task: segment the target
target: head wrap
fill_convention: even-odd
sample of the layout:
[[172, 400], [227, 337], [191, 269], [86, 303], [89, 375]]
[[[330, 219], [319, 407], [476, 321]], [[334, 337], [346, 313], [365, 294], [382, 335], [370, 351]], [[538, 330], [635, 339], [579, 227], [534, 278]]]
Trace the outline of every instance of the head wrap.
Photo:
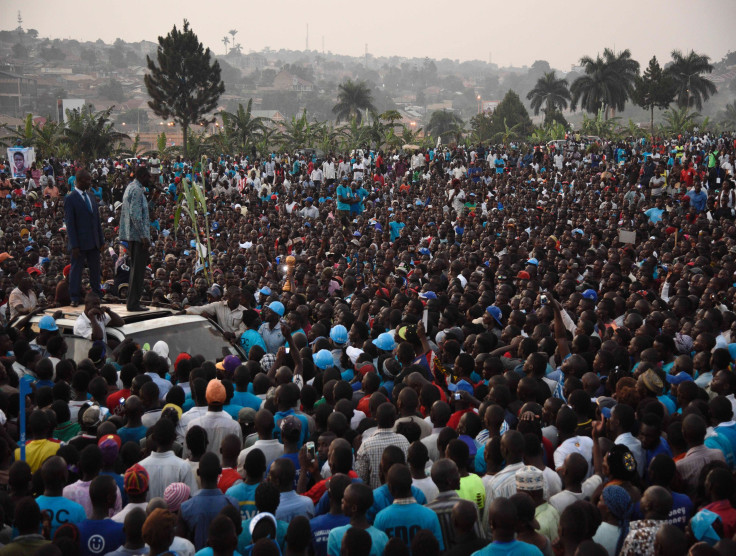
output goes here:
[[606, 506], [613, 516], [620, 521], [620, 531], [615, 553], [618, 554], [621, 548], [622, 544], [628, 533], [629, 529], [629, 523], [633, 509], [633, 505], [631, 497], [623, 487], [617, 486], [608, 486], [602, 490], [602, 497]]
[[179, 510], [183, 502], [189, 499], [191, 491], [187, 484], [179, 482], [171, 483], [165, 488], [163, 497], [170, 511], [175, 512]]
[[609, 451], [607, 455], [607, 461], [610, 477], [615, 479], [624, 480], [631, 480], [637, 472], [637, 463], [629, 448], [623, 445], [614, 444]]

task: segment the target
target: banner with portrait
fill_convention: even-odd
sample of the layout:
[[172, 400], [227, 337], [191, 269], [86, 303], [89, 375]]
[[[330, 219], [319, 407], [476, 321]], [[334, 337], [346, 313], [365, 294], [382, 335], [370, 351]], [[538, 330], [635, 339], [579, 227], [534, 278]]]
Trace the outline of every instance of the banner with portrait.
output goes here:
[[26, 178], [26, 172], [30, 169], [31, 165], [35, 160], [35, 149], [31, 147], [12, 147], [7, 149], [7, 156], [10, 168], [10, 173], [12, 178]]

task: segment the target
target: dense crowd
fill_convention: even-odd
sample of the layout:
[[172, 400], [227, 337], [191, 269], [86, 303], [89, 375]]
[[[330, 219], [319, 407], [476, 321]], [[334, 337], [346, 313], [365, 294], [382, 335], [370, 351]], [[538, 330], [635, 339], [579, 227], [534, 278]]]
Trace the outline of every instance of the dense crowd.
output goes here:
[[[52, 159], [34, 162], [23, 181], [0, 174], [0, 525], [0, 555], [107, 554], [386, 556], [409, 555], [626, 556], [735, 554], [736, 548], [736, 420], [736, 196], [733, 179], [734, 135], [702, 135], [592, 143], [577, 135], [549, 145], [516, 144], [388, 152], [365, 149], [338, 156], [307, 151], [193, 160], [146, 158], [86, 162]], [[173, 353], [153, 332], [144, 344], [108, 341], [106, 329], [124, 323], [113, 307], [132, 289], [129, 221], [148, 213], [150, 239], [139, 310], [160, 307], [213, 319], [239, 353], [214, 362], [194, 352]], [[69, 236], [69, 202], [100, 209], [100, 275], [69, 276], [80, 249]], [[73, 332], [94, 341], [86, 358], [70, 358], [53, 308], [84, 305]], [[198, 209], [196, 227], [181, 208], [191, 183], [204, 190], [207, 212]], [[133, 189], [145, 192], [145, 206], [131, 212], [127, 195]]]

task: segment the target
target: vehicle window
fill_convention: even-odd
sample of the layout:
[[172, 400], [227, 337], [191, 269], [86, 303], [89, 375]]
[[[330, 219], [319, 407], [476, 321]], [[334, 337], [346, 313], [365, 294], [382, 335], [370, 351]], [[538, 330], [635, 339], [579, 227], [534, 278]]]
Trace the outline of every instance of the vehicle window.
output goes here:
[[169, 348], [169, 356], [172, 361], [182, 352], [186, 352], [192, 355], [202, 355], [208, 360], [213, 361], [222, 359], [227, 355], [233, 354], [245, 359], [244, 354], [223, 338], [220, 331], [208, 321], [202, 321], [178, 324], [136, 333], [130, 336], [139, 346], [148, 343], [152, 348], [157, 341], [165, 341]]
[[68, 347], [66, 357], [78, 362], [88, 357], [88, 353], [94, 343], [91, 340], [73, 336], [65, 336], [65, 340]]

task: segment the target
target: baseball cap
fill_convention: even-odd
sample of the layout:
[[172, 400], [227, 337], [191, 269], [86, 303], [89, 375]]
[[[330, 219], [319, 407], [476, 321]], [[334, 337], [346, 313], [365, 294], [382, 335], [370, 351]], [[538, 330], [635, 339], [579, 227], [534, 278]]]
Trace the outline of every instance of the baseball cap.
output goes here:
[[281, 317], [283, 317], [285, 310], [284, 305], [278, 301], [274, 301], [269, 303], [264, 307], [276, 313]]
[[12, 259], [15, 257], [11, 256], [8, 252], [2, 252], [4, 253], [0, 253], [0, 263], [1, 263], [8, 259]]
[[680, 384], [684, 382], [693, 381], [693, 377], [684, 371], [683, 371], [676, 374], [667, 374], [666, 377], [667, 382], [672, 385], [676, 385]]
[[82, 424], [87, 427], [91, 426], [95, 426], [101, 422], [101, 418], [100, 409], [98, 405], [93, 405], [88, 407], [84, 413], [82, 419]]
[[254, 423], [256, 412], [254, 408], [248, 407], [244, 407], [239, 410], [238, 415], [238, 421], [245, 423]]
[[499, 326], [503, 326], [501, 319], [502, 314], [501, 309], [495, 306], [491, 305], [486, 308], [486, 310], [494, 319], [498, 324]]
[[216, 364], [216, 368], [223, 371], [229, 375], [233, 374], [235, 370], [241, 363], [240, 359], [234, 355], [228, 355], [220, 362]]
[[46, 315], [39, 320], [38, 327], [40, 330], [53, 331], [58, 331], [58, 327], [53, 317], [54, 316]]
[[313, 197], [309, 196], [304, 200], [307, 202], [313, 202]]
[[258, 291], [263, 295], [267, 295], [265, 296], [271, 295], [272, 291], [271, 292], [270, 288], [264, 286]]
[[127, 493], [132, 494], [142, 494], [148, 491], [149, 483], [149, 476], [147, 470], [139, 464], [135, 464], [127, 470], [124, 475], [124, 488]]
[[214, 285], [207, 290], [207, 294], [212, 295], [212, 296], [217, 298], [221, 297], [222, 293], [219, 286], [215, 285]]
[[346, 343], [348, 339], [348, 335], [347, 330], [344, 325], [337, 325], [333, 326], [330, 332], [330, 338], [335, 344], [339, 344], [341, 345]]
[[224, 404], [226, 397], [226, 391], [224, 386], [219, 379], [212, 379], [208, 384], [206, 390], [206, 400], [208, 404], [215, 403]]
[[162, 413], [168, 409], [174, 409], [177, 414], [180, 420], [183, 412], [181, 407], [173, 403], [168, 403], [164, 405], [162, 409]]
[[474, 390], [472, 385], [467, 381], [463, 379], [459, 381], [455, 384], [452, 383], [448, 384], [448, 390], [455, 392], [464, 391], [473, 394]]
[[250, 520], [249, 530], [252, 536], [254, 529], [258, 523], [263, 519], [268, 519], [273, 522], [274, 528], [276, 528], [276, 519], [274, 515], [268, 512], [260, 512]]
[[527, 280], [531, 279], [530, 275], [528, 272], [524, 271], [520, 271], [517, 275], [517, 279], [523, 279]]
[[592, 289], [586, 289], [582, 294], [583, 299], [589, 299], [587, 300], [597, 301], [597, 293]]
[[328, 368], [334, 366], [334, 360], [330, 351], [325, 349], [322, 349], [315, 354], [313, 358], [315, 364], [318, 368], [323, 370]]
[[527, 260], [527, 264], [529, 264], [537, 266], [538, 264], [538, 260], [535, 258], [531, 258]]
[[380, 350], [385, 351], [389, 351], [393, 350], [396, 346], [393, 336], [387, 332], [383, 332], [375, 339], [371, 342]]
[[121, 440], [118, 435], [110, 434], [104, 436], [98, 440], [98, 446], [102, 454], [102, 459], [105, 464], [112, 464], [117, 457], [121, 446]]
[[431, 291], [426, 291], [428, 292], [423, 292], [419, 294], [419, 298], [422, 299], [426, 300], [437, 299], [437, 296], [435, 292]]

